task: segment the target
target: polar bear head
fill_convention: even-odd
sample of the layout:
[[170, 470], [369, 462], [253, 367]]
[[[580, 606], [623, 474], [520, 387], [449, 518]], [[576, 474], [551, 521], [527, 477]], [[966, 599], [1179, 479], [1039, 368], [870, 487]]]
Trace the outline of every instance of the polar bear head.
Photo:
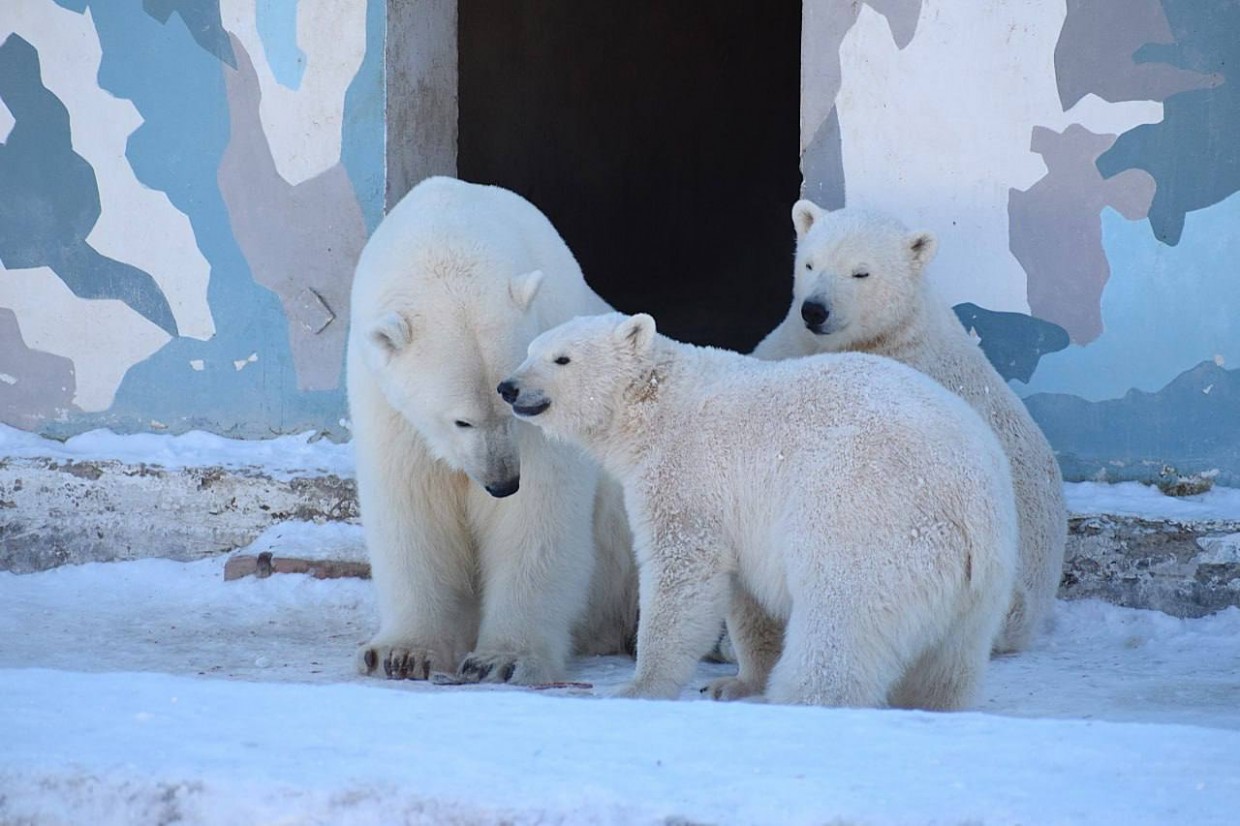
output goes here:
[[517, 492], [520, 473], [517, 427], [507, 406], [495, 395], [495, 386], [524, 356], [526, 347], [543, 327], [535, 301], [544, 278], [540, 270], [517, 272], [501, 258], [479, 254], [475, 248], [446, 259], [410, 262], [424, 273], [442, 273], [442, 277], [419, 277], [416, 290], [395, 287], [375, 305], [385, 309], [366, 322], [358, 344], [388, 403], [420, 432], [433, 454], [453, 468], [463, 472], [497, 498]]
[[627, 316], [618, 312], [575, 318], [538, 336], [529, 346], [526, 359], [513, 374], [498, 386], [498, 393], [518, 417], [532, 421], [553, 437], [574, 442], [589, 442], [591, 437], [609, 430], [625, 402], [626, 392], [647, 379], [652, 362], [651, 353], [656, 331], [654, 319], [646, 314]]
[[876, 213], [845, 209], [829, 212], [808, 200], [800, 200], [793, 206], [792, 217], [797, 237], [791, 322], [802, 324], [815, 350], [871, 349], [894, 331], [908, 322], [921, 307], [923, 270], [935, 254], [937, 242], [931, 232], [912, 232], [890, 217]]

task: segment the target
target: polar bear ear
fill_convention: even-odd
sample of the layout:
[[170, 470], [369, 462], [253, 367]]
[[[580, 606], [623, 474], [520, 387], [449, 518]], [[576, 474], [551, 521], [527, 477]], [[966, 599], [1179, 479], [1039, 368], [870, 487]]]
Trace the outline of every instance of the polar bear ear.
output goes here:
[[913, 234], [907, 239], [907, 247], [913, 267], [915, 272], [920, 273], [933, 259], [937, 250], [937, 241], [934, 235], [928, 231], [921, 231]]
[[649, 348], [656, 332], [655, 320], [648, 314], [640, 313], [627, 318], [620, 322], [615, 329], [614, 334], [617, 341], [633, 348], [636, 353], [645, 353]]
[[812, 226], [822, 215], [824, 211], [815, 203], [807, 199], [803, 199], [796, 202], [793, 206], [791, 216], [798, 238], [803, 238], [809, 231]]
[[398, 312], [393, 311], [388, 313], [379, 319], [369, 330], [368, 337], [372, 344], [382, 352], [389, 356], [394, 354], [408, 345], [412, 339], [412, 328], [407, 318]]
[[518, 307], [523, 310], [528, 308], [538, 291], [544, 279], [544, 273], [540, 270], [533, 271], [515, 276], [511, 280], [509, 286], [510, 295]]

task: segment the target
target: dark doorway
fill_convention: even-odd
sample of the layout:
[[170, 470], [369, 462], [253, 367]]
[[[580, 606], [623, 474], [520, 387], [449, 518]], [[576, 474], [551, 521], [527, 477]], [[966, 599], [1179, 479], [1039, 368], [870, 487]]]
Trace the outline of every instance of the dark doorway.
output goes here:
[[785, 314], [791, 291], [791, 257], [795, 240], [789, 211], [799, 192], [800, 1], [698, 3], [651, 0], [600, 3], [577, 0], [463, 0], [459, 4], [459, 175], [465, 180], [502, 185], [525, 196], [546, 213], [573, 250], [593, 288], [620, 310], [653, 314], [662, 332], [681, 340], [749, 351]]

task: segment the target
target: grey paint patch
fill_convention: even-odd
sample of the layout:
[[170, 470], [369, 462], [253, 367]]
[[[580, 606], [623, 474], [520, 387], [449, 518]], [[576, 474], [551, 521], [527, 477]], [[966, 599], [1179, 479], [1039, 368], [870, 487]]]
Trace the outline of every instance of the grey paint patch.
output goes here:
[[962, 303], [953, 308], [964, 327], [979, 337], [979, 345], [991, 363], [1005, 380], [1016, 379], [1027, 383], [1035, 371], [1042, 355], [1064, 349], [1069, 345], [1069, 337], [1063, 329], [1052, 323], [1020, 313], [992, 311], [971, 303]]
[[1105, 515], [1090, 515], [1071, 518], [1060, 597], [1069, 599], [1096, 598], [1127, 607], [1158, 610], [1179, 617], [1200, 617], [1240, 604], [1240, 522], [1183, 522], [1172, 520], [1153, 520]]
[[810, 143], [806, 147], [801, 159], [801, 169], [804, 180], [802, 195], [827, 210], [839, 209], [845, 206], [845, 186], [841, 144], [842, 140], [837, 110], [833, 107], [827, 118], [818, 129]]
[[456, 176], [458, 97], [457, 50], [457, 0], [387, 0], [387, 28], [385, 65], [387, 130], [386, 134], [387, 172], [385, 207], [390, 210], [417, 182], [434, 175]]
[[1159, 0], [1068, 0], [1066, 17], [1055, 51], [1056, 76], [1060, 98], [1065, 111], [1092, 92], [1107, 101], [1162, 100], [1181, 92], [1215, 86], [1222, 80], [1221, 76], [1210, 76], [1164, 64], [1133, 61], [1133, 54], [1146, 43], [1170, 43], [1173, 38]]
[[174, 12], [180, 15], [193, 39], [206, 51], [230, 66], [236, 67], [235, 57], [230, 39], [222, 24], [218, 0], [143, 0], [143, 7], [146, 13], [165, 25]]
[[353, 269], [368, 234], [347, 172], [341, 163], [302, 184], [291, 186], [278, 174], [259, 117], [260, 89], [250, 58], [239, 41], [233, 41], [238, 70], [224, 70], [232, 123], [230, 140], [219, 165], [218, 179], [235, 237], [257, 281], [279, 295], [289, 322], [290, 345], [300, 390], [329, 390], [340, 386]]
[[207, 467], [172, 471], [148, 465], [133, 465], [112, 461], [61, 462], [41, 459], [0, 459], [0, 571], [26, 573], [50, 569], [60, 565], [157, 557], [188, 561], [228, 552], [249, 544], [266, 528], [283, 521], [358, 521], [355, 482], [329, 475], [276, 481], [256, 470], [248, 472]]
[[0, 260], [9, 268], [50, 267], [78, 297], [119, 299], [173, 336], [177, 336], [177, 326], [166, 298], [152, 277], [141, 270], [98, 254], [85, 240], [102, 212], [93, 168], [72, 150], [69, 115], [62, 102], [41, 83], [39, 57], [32, 45], [14, 33], [0, 47], [0, 96], [16, 121], [5, 143], [0, 145]]
[[1123, 398], [1092, 402], [1067, 394], [1033, 394], [1024, 401], [1057, 452], [1066, 480], [1101, 478], [1111, 481], [1156, 479], [1165, 465], [1170, 465], [1183, 475], [1218, 470], [1217, 484], [1240, 487], [1240, 369], [1227, 370], [1207, 360], [1187, 371], [1154, 394], [1131, 389]]
[[1129, 168], [1145, 169], [1157, 180], [1157, 190], [1148, 216], [1156, 238], [1172, 246], [1180, 241], [1186, 213], [1212, 205], [1240, 189], [1240, 1], [1163, 0], [1175, 43], [1146, 43], [1133, 57], [1138, 64], [1166, 64], [1198, 73], [1224, 76], [1226, 81], [1212, 88], [1183, 92], [1165, 99], [1164, 118], [1160, 123], [1143, 125], [1121, 135], [1112, 148], [1098, 159], [1097, 167], [1106, 178]]
[[[904, 49], [914, 38], [923, 0], [866, 0], [866, 2], [842, 2], [828, 3], [821, 16], [816, 18], [814, 28], [815, 39], [812, 44], [803, 43], [803, 48], [810, 47], [832, 56], [823, 66], [826, 70], [815, 77], [813, 94], [834, 101], [841, 87], [842, 79], [839, 51], [844, 39], [855, 23], [862, 5], [867, 5], [886, 19], [897, 48]], [[845, 187], [838, 111], [833, 107], [823, 123], [816, 126], [814, 135], [805, 145], [801, 165], [804, 180], [803, 195], [826, 209], [836, 209], [845, 206]]]
[[1156, 188], [1153, 180], [1141, 171], [1129, 170], [1109, 179], [1103, 179], [1094, 162], [1116, 141], [1114, 135], [1096, 135], [1074, 123], [1061, 134], [1040, 126], [1033, 129], [1031, 149], [1043, 156], [1049, 172], [1026, 191], [1010, 190], [1009, 204], [1010, 249], [1027, 274], [1027, 292], [1031, 313], [1065, 328], [1075, 343], [1082, 344], [1095, 340], [1102, 332], [1101, 297], [1111, 271], [1102, 239], [1101, 210], [1110, 205], [1131, 221], [1145, 217]]
[[891, 30], [893, 41], [898, 49], [904, 49], [912, 40], [915, 34], [922, 7], [922, 0], [866, 0], [866, 4], [885, 17]]
[[374, 232], [384, 213], [384, 196], [386, 179], [385, 160], [386, 101], [384, 92], [386, 0], [366, 0], [366, 52], [361, 65], [346, 91], [342, 132], [341, 161], [348, 171], [363, 212], [369, 232]]
[[11, 309], [0, 308], [0, 421], [25, 430], [36, 430], [46, 419], [61, 417], [67, 412], [76, 410], [72, 400], [75, 392], [75, 373], [73, 363], [68, 359], [52, 354], [29, 349], [22, 338], [16, 316]]

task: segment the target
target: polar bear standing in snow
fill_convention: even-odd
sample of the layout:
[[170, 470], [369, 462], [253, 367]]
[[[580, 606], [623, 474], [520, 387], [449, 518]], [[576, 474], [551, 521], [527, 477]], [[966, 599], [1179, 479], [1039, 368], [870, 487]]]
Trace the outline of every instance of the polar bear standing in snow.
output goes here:
[[999, 654], [1025, 649], [1035, 631], [1049, 616], [1062, 576], [1067, 523], [1061, 472], [1049, 443], [1021, 401], [1000, 376], [946, 304], [937, 298], [923, 273], [937, 249], [934, 237], [928, 232], [913, 233], [888, 216], [845, 209], [828, 213], [809, 200], [800, 200], [791, 210], [797, 236], [793, 301], [787, 318], [760, 343], [752, 355], [772, 361], [826, 352], [859, 351], [893, 358], [927, 374], [967, 401], [994, 429], [1010, 461], [1020, 523], [1020, 559], [1009, 614], [994, 647]]
[[575, 639], [581, 653], [615, 653], [631, 642], [636, 620], [636, 578], [620, 488], [573, 448], [548, 442], [536, 427], [516, 421], [494, 392], [497, 382], [523, 358], [527, 345], [538, 333], [576, 315], [610, 309], [586, 284], [576, 261], [552, 225], [534, 206], [508, 190], [436, 177], [417, 185], [386, 217], [362, 252], [353, 286], [347, 376], [356, 454], [358, 493], [380, 613], [379, 633], [358, 652], [361, 671], [422, 680], [434, 672], [459, 672], [463, 679], [536, 683], [560, 678]]
[[525, 362], [497, 389], [519, 417], [535, 422], [551, 436], [581, 445], [623, 483], [639, 566], [641, 608], [636, 675], [623, 696], [675, 698], [715, 639], [727, 611], [746, 613], [751, 602], [787, 626], [783, 649], [771, 671], [764, 640], [751, 638], [746, 623], [730, 623], [742, 679], [779, 703], [956, 709], [967, 705], [988, 662], [991, 643], [1002, 622], [1014, 578], [1017, 526], [1008, 462], [994, 434], [968, 405], [922, 374], [890, 360], [855, 353], [771, 363], [720, 350], [680, 344], [657, 335], [651, 317], [611, 314], [573, 320], [534, 339]]

